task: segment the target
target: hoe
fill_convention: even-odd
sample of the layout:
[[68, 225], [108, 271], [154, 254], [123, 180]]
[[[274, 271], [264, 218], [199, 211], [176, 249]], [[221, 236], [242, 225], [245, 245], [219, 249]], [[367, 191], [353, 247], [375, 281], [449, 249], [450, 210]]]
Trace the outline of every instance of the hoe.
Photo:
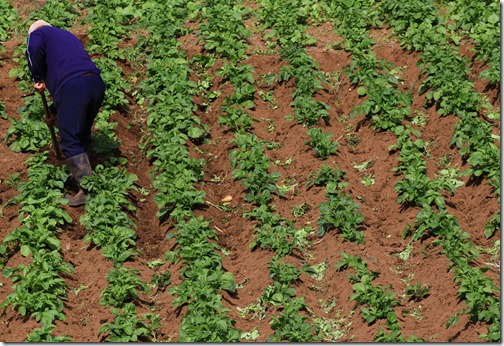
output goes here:
[[[47, 124], [51, 135], [51, 138], [55, 153], [58, 159], [62, 159], [63, 157], [62, 153], [60, 149], [58, 141], [56, 137], [54, 126], [52, 125]], [[50, 117], [50, 112], [45, 95], [46, 94], [42, 92], [40, 95], [41, 95], [43, 103], [44, 111], [45, 111], [46, 119], [47, 121]]]

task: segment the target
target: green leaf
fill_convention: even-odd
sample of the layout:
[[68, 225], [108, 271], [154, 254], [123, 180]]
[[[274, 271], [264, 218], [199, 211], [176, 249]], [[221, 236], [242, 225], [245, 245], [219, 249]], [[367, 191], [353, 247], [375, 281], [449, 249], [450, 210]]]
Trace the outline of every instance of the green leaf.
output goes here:
[[276, 293], [272, 296], [271, 301], [273, 302], [282, 303], [284, 301], [284, 297], [282, 293]]
[[362, 96], [367, 94], [367, 89], [365, 87], [361, 86], [356, 89], [358, 90], [356, 90], [358, 95]]
[[236, 290], [236, 285], [233, 274], [230, 272], [226, 272], [222, 274], [221, 279], [221, 288], [229, 292], [234, 293]]
[[29, 246], [27, 245], [22, 245], [20, 250], [21, 254], [25, 257], [27, 257], [31, 255], [31, 250]]
[[499, 15], [498, 15], [494, 13], [492, 14], [488, 17], [488, 22], [492, 24], [494, 24], [499, 23], [500, 19]]
[[317, 234], [319, 238], [321, 238], [325, 235], [326, 231], [326, 227], [324, 225], [320, 225], [317, 229]]
[[188, 130], [187, 135], [191, 138], [198, 139], [196, 138], [201, 138], [204, 134], [205, 132], [200, 128], [193, 126]]
[[406, 261], [409, 257], [413, 249], [413, 245], [410, 243], [407, 244], [406, 249], [399, 253], [398, 252], [398, 257], [404, 261]]
[[448, 330], [448, 328], [453, 326], [458, 323], [458, 316], [457, 314], [449, 318], [447, 322], [446, 323], [446, 327]]
[[485, 238], [488, 239], [490, 238], [495, 234], [496, 230], [495, 228], [491, 227], [485, 227], [484, 234]]
[[59, 239], [54, 237], [48, 237], [47, 240], [52, 246], [53, 244], [52, 250], [59, 250], [61, 248], [61, 244]]

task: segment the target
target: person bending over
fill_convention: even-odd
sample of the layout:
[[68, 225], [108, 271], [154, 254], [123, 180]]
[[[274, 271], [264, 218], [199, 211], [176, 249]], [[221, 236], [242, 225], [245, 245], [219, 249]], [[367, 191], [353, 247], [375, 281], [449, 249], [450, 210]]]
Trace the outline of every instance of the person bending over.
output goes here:
[[36, 92], [42, 93], [47, 89], [53, 98], [53, 102], [50, 107], [52, 115], [46, 122], [50, 125], [57, 125], [60, 136], [60, 147], [73, 178], [77, 182], [78, 192], [74, 195], [66, 194], [65, 198], [69, 200], [68, 205], [73, 207], [85, 204], [86, 200], [86, 195], [80, 184], [83, 176], [90, 176], [92, 171], [88, 155], [91, 145], [91, 128], [104, 99], [106, 86], [100, 75], [100, 70], [94, 63], [78, 38], [70, 32], [53, 26], [42, 20], [37, 20], [30, 26], [27, 41], [26, 57]]

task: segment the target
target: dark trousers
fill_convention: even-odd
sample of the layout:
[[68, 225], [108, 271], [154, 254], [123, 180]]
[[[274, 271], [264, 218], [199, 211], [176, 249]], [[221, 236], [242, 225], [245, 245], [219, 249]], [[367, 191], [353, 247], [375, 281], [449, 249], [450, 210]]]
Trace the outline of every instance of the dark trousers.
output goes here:
[[60, 145], [62, 153], [68, 158], [84, 153], [86, 149], [91, 143], [91, 129], [96, 116], [103, 101], [105, 93], [105, 84], [99, 75], [86, 75], [74, 78], [68, 81], [60, 90], [54, 100], [54, 105], [57, 111], [57, 125], [60, 137]]

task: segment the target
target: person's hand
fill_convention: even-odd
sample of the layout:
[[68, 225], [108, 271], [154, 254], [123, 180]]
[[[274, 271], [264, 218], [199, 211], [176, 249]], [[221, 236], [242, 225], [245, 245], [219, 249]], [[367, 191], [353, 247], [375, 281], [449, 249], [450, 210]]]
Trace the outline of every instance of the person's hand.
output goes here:
[[46, 89], [46, 87], [45, 82], [38, 82], [34, 84], [34, 89], [39, 93], [43, 93]]

